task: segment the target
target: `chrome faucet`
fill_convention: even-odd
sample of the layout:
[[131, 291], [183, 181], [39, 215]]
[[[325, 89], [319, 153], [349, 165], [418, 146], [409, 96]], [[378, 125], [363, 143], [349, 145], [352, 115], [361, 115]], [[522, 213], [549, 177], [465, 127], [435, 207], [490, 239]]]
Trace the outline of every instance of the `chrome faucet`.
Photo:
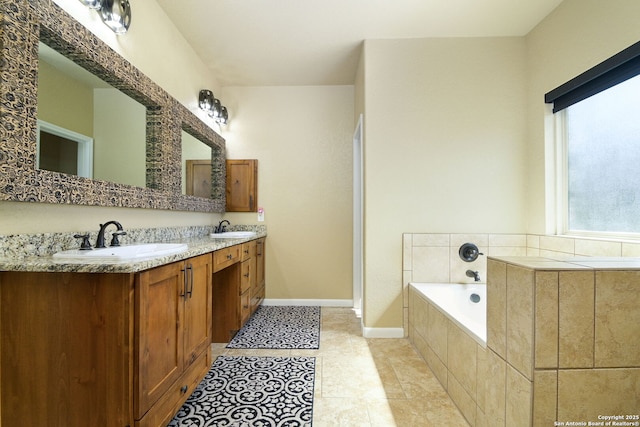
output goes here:
[[120, 246], [119, 240], [117, 236], [126, 235], [126, 233], [123, 229], [122, 225], [116, 221], [112, 220], [100, 225], [100, 230], [99, 230], [95, 246], [95, 248], [105, 248], [105, 242], [104, 235], [106, 228], [110, 225], [115, 225], [118, 231], [112, 234], [111, 246]]
[[226, 230], [226, 225], [223, 223], [225, 223], [230, 226], [230, 222], [227, 220], [222, 220], [214, 229], [214, 233], [216, 234], [225, 232]]
[[473, 277], [475, 282], [479, 282], [481, 279], [478, 271], [468, 270], [466, 272], [466, 276], [471, 277]]

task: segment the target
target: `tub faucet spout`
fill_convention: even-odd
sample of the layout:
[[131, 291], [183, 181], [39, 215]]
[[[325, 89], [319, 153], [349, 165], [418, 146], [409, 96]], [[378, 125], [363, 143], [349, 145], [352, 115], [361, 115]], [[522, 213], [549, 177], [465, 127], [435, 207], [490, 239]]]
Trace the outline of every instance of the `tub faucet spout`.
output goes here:
[[481, 279], [478, 271], [468, 270], [466, 272], [466, 276], [471, 277], [473, 277], [475, 282], [479, 282]]

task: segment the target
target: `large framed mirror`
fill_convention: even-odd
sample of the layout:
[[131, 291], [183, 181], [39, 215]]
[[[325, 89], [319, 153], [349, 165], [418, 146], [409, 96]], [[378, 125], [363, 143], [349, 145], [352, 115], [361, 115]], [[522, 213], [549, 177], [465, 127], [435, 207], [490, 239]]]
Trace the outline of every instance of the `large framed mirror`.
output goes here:
[[[223, 212], [225, 204], [225, 144], [223, 138], [191, 112], [50, 0], [0, 0], [0, 11], [2, 18], [0, 69], [2, 84], [0, 91], [0, 200], [162, 209], [209, 212]], [[211, 150], [211, 197], [186, 196], [181, 190], [182, 174], [181, 160], [184, 130]], [[52, 90], [71, 83], [59, 74], [61, 70], [72, 65], [60, 65], [62, 59], [70, 60], [73, 65], [103, 82], [91, 88], [86, 98], [71, 100], [71, 107], [60, 107], [62, 95]], [[79, 149], [73, 135], [91, 140], [92, 155]], [[80, 122], [80, 111], [90, 110], [95, 114], [90, 124]], [[115, 106], [113, 99], [122, 96], [128, 100], [128, 106]], [[92, 163], [89, 172], [74, 155], [85, 158], [85, 163]], [[75, 117], [58, 117], [62, 111], [71, 112]], [[95, 119], [96, 115], [108, 118], [104, 125]], [[119, 115], [126, 116], [132, 123], [125, 126]], [[79, 93], [77, 86], [67, 92]], [[84, 109], [83, 102], [93, 107]]]

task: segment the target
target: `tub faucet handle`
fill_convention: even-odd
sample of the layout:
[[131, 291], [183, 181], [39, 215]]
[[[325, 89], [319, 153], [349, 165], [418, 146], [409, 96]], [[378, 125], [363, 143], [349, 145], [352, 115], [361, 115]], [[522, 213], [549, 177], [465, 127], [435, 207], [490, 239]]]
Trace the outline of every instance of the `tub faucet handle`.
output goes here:
[[472, 243], [464, 243], [459, 249], [459, 255], [462, 260], [466, 262], [472, 262], [477, 259], [479, 255], [485, 255], [481, 253], [476, 245]]

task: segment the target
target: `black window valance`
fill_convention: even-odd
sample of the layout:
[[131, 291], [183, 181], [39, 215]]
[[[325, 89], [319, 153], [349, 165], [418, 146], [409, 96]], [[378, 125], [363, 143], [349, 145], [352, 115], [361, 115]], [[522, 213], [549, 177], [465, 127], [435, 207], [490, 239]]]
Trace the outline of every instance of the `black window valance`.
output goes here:
[[640, 74], [640, 43], [639, 41], [626, 49], [588, 70], [549, 92], [545, 94], [545, 103], [553, 103], [553, 113], [557, 112], [633, 77]]

